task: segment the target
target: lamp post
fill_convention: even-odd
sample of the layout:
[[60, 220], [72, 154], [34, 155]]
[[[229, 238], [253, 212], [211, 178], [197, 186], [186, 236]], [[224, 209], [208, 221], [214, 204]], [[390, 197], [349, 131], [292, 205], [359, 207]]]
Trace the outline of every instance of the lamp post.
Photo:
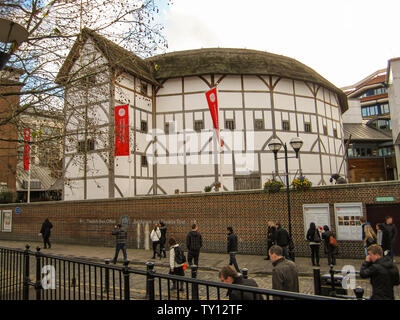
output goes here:
[[[294, 158], [292, 157], [288, 157], [287, 150], [287, 143], [282, 144], [280, 140], [276, 138], [272, 139], [268, 145], [269, 149], [274, 153], [275, 160], [280, 159], [285, 159], [285, 167], [286, 183], [287, 205], [288, 215], [289, 237], [290, 241], [292, 241], [292, 235], [291, 214], [290, 200], [289, 179], [288, 162], [288, 158]], [[304, 142], [298, 137], [294, 137], [290, 142], [290, 144], [294, 150], [296, 154], [295, 158], [298, 158], [299, 152]], [[289, 243], [289, 257], [294, 261], [295, 259], [293, 249]], [[284, 158], [278, 158], [277, 155], [278, 151], [280, 150], [283, 145], [284, 149]]]
[[28, 31], [23, 27], [17, 23], [4, 18], [0, 18], [0, 40], [4, 45], [0, 50], [0, 70], [2, 70], [5, 65], [8, 61], [11, 56], [17, 49], [21, 43], [27, 40], [28, 36]]

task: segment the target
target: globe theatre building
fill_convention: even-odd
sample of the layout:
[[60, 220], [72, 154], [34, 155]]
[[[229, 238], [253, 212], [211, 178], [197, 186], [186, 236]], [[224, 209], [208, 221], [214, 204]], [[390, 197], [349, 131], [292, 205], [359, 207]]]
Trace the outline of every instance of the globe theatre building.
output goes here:
[[[64, 156], [64, 200], [129, 197], [139, 195], [203, 192], [205, 187], [222, 181], [224, 190], [260, 189], [266, 180], [275, 176], [284, 181], [285, 166], [281, 150], [276, 161], [268, 145], [273, 138], [288, 144], [290, 181], [297, 176], [304, 175], [315, 185], [328, 185], [331, 175], [337, 173], [345, 175], [342, 114], [347, 108], [347, 98], [343, 92], [306, 65], [288, 57], [255, 50], [214, 48], [174, 52], [143, 59], [88, 29], [84, 29], [71, 50], [57, 77], [57, 82], [65, 86], [65, 122], [66, 134]], [[114, 156], [115, 129], [114, 124], [114, 107], [128, 104], [129, 117], [130, 156]], [[223, 146], [220, 151], [205, 94], [213, 86], [218, 89], [219, 123]], [[288, 142], [295, 137], [302, 138], [303, 144], [297, 159]]]

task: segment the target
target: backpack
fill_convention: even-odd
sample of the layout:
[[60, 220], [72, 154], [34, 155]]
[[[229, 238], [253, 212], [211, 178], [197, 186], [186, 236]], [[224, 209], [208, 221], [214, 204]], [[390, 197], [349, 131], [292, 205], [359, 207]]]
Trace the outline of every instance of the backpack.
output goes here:
[[321, 242], [321, 238], [317, 229], [316, 229], [313, 236], [313, 242], [319, 242], [317, 243]]
[[333, 235], [330, 235], [329, 242], [330, 245], [334, 247], [337, 247], [337, 241]]
[[176, 246], [178, 247], [174, 247], [175, 257], [175, 262], [178, 264], [182, 264], [186, 262], [186, 258], [183, 251], [180, 247], [181, 246]]

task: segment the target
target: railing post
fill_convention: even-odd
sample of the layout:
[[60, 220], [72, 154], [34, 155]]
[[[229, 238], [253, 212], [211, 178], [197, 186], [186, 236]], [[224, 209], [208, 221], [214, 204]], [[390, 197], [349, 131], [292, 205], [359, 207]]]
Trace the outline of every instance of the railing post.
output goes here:
[[358, 300], [363, 300], [364, 290], [363, 288], [359, 287], [358, 287], [353, 290], [355, 295]]
[[[199, 300], [199, 295], [198, 284], [196, 283], [192, 283], [192, 300]], [[192, 265], [191, 268], [191, 278], [196, 279], [197, 277], [198, 266], [196, 265]]]
[[332, 290], [331, 295], [334, 296], [336, 295], [335, 284], [334, 271], [333, 266], [334, 268], [333, 264], [330, 265], [330, 269], [329, 273], [330, 271], [331, 280], [331, 284]]
[[105, 259], [104, 261], [106, 265], [105, 272], [105, 293], [109, 294], [109, 270], [108, 266], [110, 265], [110, 259]]
[[29, 300], [29, 287], [30, 277], [29, 279], [30, 274], [29, 253], [30, 246], [28, 243], [25, 247], [24, 256], [23, 276], [23, 300]]
[[315, 268], [314, 270], [313, 268], [314, 285], [314, 294], [317, 295], [321, 295], [321, 279], [320, 270], [319, 268]]
[[248, 269], [247, 268], [243, 268], [242, 271], [243, 280], [244, 279], [248, 279]]
[[130, 261], [129, 260], [125, 260], [123, 264], [124, 264], [123, 274], [124, 276], [124, 292], [125, 300], [130, 300], [130, 277], [129, 268], [128, 266]]
[[149, 300], [155, 300], [154, 280], [154, 275], [153, 277], [154, 269], [154, 263], [152, 262], [147, 262], [146, 265], [147, 270], [146, 283], [146, 296], [145, 298]]
[[42, 287], [41, 282], [41, 263], [40, 258], [41, 254], [40, 252], [40, 248], [39, 245], [36, 249], [35, 258], [36, 256], [36, 281], [35, 285], [36, 295], [36, 300], [41, 300], [41, 291]]

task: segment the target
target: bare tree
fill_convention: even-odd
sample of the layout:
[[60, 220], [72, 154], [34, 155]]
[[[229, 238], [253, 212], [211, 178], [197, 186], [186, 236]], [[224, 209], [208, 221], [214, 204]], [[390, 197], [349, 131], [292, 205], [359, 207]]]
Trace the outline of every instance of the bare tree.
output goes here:
[[[30, 127], [33, 135], [32, 143], [42, 150], [46, 150], [51, 154], [51, 146], [62, 144], [66, 141], [76, 140], [76, 144], [82, 153], [82, 163], [87, 163], [88, 140], [95, 135], [101, 136], [103, 133], [95, 114], [88, 118], [88, 112], [93, 95], [102, 96], [108, 92], [99, 92], [105, 88], [99, 88], [95, 94], [91, 83], [93, 75], [98, 77], [108, 69], [95, 58], [80, 61], [79, 66], [70, 72], [68, 78], [56, 79], [61, 67], [66, 64], [68, 54], [73, 46], [84, 40], [82, 30], [91, 30], [143, 58], [162, 52], [168, 47], [162, 34], [163, 26], [157, 22], [160, 6], [173, 4], [171, 0], [49, 0], [0, 0], [0, 16], [17, 22], [28, 30], [29, 35], [28, 40], [19, 47], [11, 46], [9, 50], [13, 53], [8, 65], [22, 70], [21, 82], [22, 90], [16, 90], [11, 85], [9, 90], [0, 90], [0, 100], [8, 104], [8, 113], [0, 117], [0, 127], [11, 124], [18, 129], [19, 137], [1, 137], [2, 141], [11, 141], [23, 143], [23, 129]], [[27, 112], [33, 116], [40, 116], [44, 114], [49, 117], [59, 118], [64, 106], [68, 101], [66, 90], [75, 99], [80, 99], [85, 107], [75, 108], [76, 103], [70, 106], [74, 111], [64, 115], [79, 128], [72, 134], [55, 126], [53, 132], [42, 133], [47, 129], [38, 122], [34, 128], [28, 118], [21, 115]], [[20, 96], [20, 103], [10, 102], [15, 100], [8, 97]], [[107, 155], [107, 140], [103, 151]], [[1, 82], [4, 73], [0, 73]], [[113, 57], [117, 59], [124, 57]]]

